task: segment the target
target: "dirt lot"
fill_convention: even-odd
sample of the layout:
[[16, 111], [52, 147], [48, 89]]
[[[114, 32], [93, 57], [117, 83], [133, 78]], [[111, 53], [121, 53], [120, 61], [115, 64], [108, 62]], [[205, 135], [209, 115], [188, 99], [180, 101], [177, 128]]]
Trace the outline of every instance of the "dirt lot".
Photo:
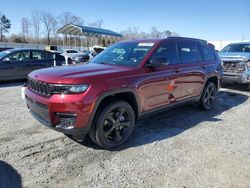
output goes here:
[[66, 137], [62, 134], [49, 129], [36, 122], [29, 113], [20, 94], [21, 83], [1, 83], [0, 89], [0, 187], [74, 187], [120, 187], [250, 187], [250, 93], [241, 88], [222, 89], [218, 95], [216, 106], [209, 112], [200, 111], [193, 105], [189, 105], [151, 117], [138, 122], [134, 135], [125, 146], [116, 151], [108, 151], [102, 150], [89, 141], [78, 143]]

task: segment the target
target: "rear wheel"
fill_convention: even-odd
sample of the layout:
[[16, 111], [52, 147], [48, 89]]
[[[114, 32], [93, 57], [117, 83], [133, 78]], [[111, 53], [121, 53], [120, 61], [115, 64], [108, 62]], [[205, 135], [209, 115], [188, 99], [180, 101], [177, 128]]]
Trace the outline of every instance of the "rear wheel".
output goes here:
[[101, 147], [107, 149], [111, 149], [116, 147], [126, 142], [132, 133], [135, 125], [135, 114], [133, 109], [127, 102], [123, 101], [117, 101], [111, 103], [102, 110], [100, 112], [96, 118], [95, 125], [93, 128], [93, 134], [91, 135], [91, 139], [95, 142]]
[[250, 82], [247, 86], [247, 91], [250, 91]]
[[215, 84], [212, 82], [208, 82], [210, 83], [207, 83], [204, 89], [201, 97], [199, 103], [202, 110], [210, 110], [212, 106], [215, 99], [216, 92], [217, 92]]

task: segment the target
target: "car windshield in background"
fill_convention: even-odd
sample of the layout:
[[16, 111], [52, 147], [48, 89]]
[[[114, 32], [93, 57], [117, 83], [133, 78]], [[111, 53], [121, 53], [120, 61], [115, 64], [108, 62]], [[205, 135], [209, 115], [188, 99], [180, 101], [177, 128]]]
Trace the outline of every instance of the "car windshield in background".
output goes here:
[[0, 52], [0, 59], [1, 59], [7, 55], [9, 53], [5, 51], [1, 51], [3, 52]]
[[230, 44], [232, 45], [228, 45], [221, 50], [221, 52], [246, 52], [250, 53], [250, 44]]
[[136, 66], [142, 61], [154, 44], [155, 43], [149, 42], [124, 42], [120, 43], [117, 43], [113, 45], [99, 54], [92, 61], [92, 63], [105, 64], [109, 64], [123, 66], [131, 66], [135, 67]]

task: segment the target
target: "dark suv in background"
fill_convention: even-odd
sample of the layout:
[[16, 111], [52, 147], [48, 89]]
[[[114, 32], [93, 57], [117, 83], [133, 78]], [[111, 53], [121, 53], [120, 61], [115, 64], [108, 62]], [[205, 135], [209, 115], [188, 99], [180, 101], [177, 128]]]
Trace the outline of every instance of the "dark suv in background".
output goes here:
[[126, 41], [117, 43], [108, 48], [95, 57], [90, 63], [81, 65], [44, 69], [35, 71], [29, 74], [28, 82], [28, 86], [25, 90], [26, 103], [32, 115], [40, 122], [55, 130], [71, 135], [76, 139], [82, 139], [88, 134], [92, 140], [100, 146], [107, 149], [113, 148], [127, 141], [133, 130], [136, 120], [150, 114], [172, 107], [189, 102], [197, 102], [203, 110], [207, 110], [211, 109], [216, 93], [220, 86], [220, 77], [222, 74], [222, 64], [213, 47], [204, 40], [176, 37], [172, 37], [166, 39], [140, 40]]
[[[5, 80], [20, 79], [27, 78], [28, 74], [34, 70], [50, 67], [54, 66], [54, 53], [43, 50], [33, 49], [9, 49], [11, 50], [7, 50], [0, 52], [0, 81]], [[55, 58], [56, 64], [57, 66], [61, 65], [65, 62], [65, 58], [61, 55], [55, 54]]]

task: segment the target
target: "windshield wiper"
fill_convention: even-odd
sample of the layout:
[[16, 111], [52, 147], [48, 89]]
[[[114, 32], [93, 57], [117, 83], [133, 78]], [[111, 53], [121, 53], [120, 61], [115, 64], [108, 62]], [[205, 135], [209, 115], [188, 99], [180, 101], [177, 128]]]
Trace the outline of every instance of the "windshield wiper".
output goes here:
[[100, 64], [113, 65], [117, 65], [115, 63], [105, 62], [97, 62]]

